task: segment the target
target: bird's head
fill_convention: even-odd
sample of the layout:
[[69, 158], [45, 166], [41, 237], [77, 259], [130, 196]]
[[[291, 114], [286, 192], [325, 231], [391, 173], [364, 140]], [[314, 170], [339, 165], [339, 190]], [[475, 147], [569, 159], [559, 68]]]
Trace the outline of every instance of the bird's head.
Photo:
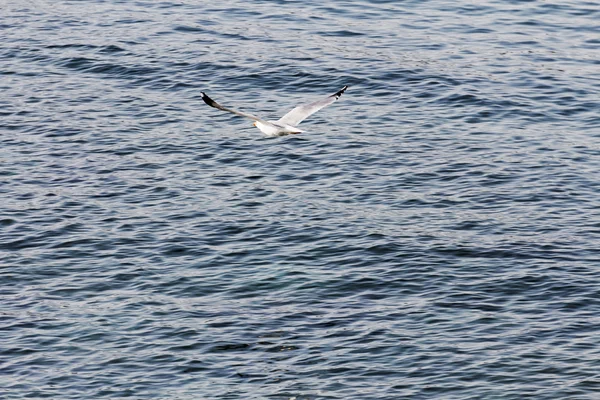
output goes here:
[[257, 121], [254, 121], [252, 125], [256, 127], [257, 127]]

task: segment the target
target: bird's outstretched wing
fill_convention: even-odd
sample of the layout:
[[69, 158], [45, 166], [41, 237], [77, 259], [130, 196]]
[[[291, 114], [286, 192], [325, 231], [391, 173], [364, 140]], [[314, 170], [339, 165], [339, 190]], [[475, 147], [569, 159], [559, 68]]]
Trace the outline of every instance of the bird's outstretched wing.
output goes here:
[[300, 105], [296, 107], [281, 118], [278, 122], [289, 125], [293, 126], [297, 126], [302, 121], [323, 108], [335, 102], [344, 93], [348, 86], [344, 86], [343, 88], [334, 94], [323, 99], [304, 105]]
[[210, 106], [218, 109], [224, 111], [232, 113], [241, 116], [257, 121], [263, 121], [262, 119], [251, 114], [246, 113], [239, 111], [227, 108], [221, 105], [212, 99], [207, 95], [203, 92], [201, 92], [202, 98], [205, 103]]

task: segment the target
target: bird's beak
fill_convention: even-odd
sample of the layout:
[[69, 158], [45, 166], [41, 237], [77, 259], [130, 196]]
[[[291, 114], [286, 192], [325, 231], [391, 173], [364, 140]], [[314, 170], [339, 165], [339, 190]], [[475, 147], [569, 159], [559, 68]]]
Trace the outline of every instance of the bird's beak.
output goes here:
[[257, 123], [256, 120], [255, 123], [254, 121], [252, 125], [256, 127]]

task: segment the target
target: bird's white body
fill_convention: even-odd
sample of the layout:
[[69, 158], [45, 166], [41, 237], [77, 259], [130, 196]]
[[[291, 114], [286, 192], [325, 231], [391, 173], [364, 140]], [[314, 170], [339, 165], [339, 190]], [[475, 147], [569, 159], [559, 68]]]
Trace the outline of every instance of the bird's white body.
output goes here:
[[254, 125], [267, 136], [271, 137], [302, 133], [303, 131], [297, 127], [304, 119], [336, 101], [346, 90], [348, 86], [344, 86], [341, 90], [332, 95], [320, 100], [308, 104], [297, 106], [277, 121], [268, 121], [247, 113], [227, 108], [214, 101], [203, 92], [201, 92], [203, 101], [208, 105], [212, 107], [254, 120]]
[[303, 132], [303, 131], [293, 126], [285, 124], [282, 124], [276, 121], [255, 121], [253, 125], [255, 126], [267, 136], [271, 137], [282, 136], [290, 134], [298, 134]]

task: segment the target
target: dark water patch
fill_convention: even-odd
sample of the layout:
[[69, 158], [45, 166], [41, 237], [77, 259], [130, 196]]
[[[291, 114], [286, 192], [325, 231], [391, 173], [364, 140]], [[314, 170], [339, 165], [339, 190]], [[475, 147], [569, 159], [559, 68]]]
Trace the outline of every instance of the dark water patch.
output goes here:
[[45, 48], [50, 49], [59, 49], [57, 50], [72, 49], [93, 50], [98, 48], [97, 46], [86, 44], [72, 43], [68, 43], [70, 44], [52, 44], [45, 46]]
[[177, 26], [173, 28], [175, 31], [187, 33], [206, 33], [211, 32], [201, 27], [197, 26]]
[[355, 37], [364, 36], [364, 34], [363, 33], [346, 30], [341, 30], [343, 31], [329, 31], [319, 32], [317, 33], [323, 36], [346, 37]]
[[116, 45], [107, 45], [109, 46], [104, 46], [99, 49], [97, 53], [104, 54], [112, 54], [121, 53], [127, 50], [124, 49]]
[[66, 68], [80, 71], [88, 73], [93, 73], [106, 75], [112, 77], [116, 77], [135, 78], [141, 76], [145, 76], [152, 75], [158, 71], [157, 69], [145, 67], [135, 67], [109, 63], [105, 63], [95, 60], [82, 57], [77, 57], [60, 62], [61, 66]]

